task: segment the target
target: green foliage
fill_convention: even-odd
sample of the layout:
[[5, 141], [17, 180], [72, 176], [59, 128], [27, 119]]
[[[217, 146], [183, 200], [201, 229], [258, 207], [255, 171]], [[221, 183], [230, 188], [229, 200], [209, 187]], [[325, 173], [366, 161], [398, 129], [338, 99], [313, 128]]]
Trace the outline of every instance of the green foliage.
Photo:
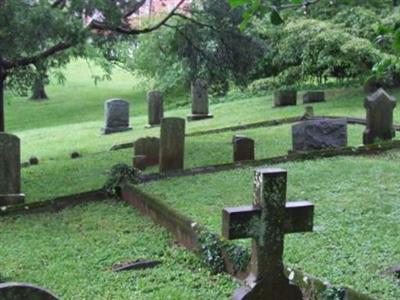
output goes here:
[[104, 188], [108, 194], [108, 195], [116, 197], [120, 196], [119, 195], [119, 189], [121, 184], [126, 182], [131, 183], [137, 183], [141, 181], [138, 177], [140, 174], [139, 170], [122, 163], [114, 165], [111, 169], [109, 176], [104, 185]]
[[141, 37], [134, 53], [132, 68], [147, 76], [152, 76], [155, 80], [157, 88], [164, 89], [175, 87], [179, 84], [187, 88], [194, 78], [202, 78], [207, 80], [211, 87], [211, 93], [222, 95], [226, 93], [229, 88], [229, 82], [233, 82], [238, 85], [245, 85], [248, 81], [257, 62], [264, 52], [264, 47], [261, 42], [239, 30], [238, 26], [242, 19], [241, 9], [231, 10], [226, 1], [215, 1], [207, 0], [200, 6], [194, 6], [190, 20], [185, 19], [181, 20], [176, 19], [174, 24], [170, 25], [159, 32]]

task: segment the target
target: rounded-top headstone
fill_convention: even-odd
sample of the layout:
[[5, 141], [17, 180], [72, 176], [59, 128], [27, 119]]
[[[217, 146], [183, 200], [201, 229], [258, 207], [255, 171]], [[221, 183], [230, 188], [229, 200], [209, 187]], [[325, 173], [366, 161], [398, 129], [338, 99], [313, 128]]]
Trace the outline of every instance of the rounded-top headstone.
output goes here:
[[104, 106], [105, 114], [105, 126], [103, 129], [103, 133], [106, 134], [127, 131], [133, 129], [130, 127], [129, 110], [129, 102], [125, 100], [119, 99], [110, 99], [105, 102], [105, 108]]
[[4, 283], [0, 285], [0, 299], [3, 300], [59, 300], [56, 296], [47, 290], [34, 285], [23, 283]]

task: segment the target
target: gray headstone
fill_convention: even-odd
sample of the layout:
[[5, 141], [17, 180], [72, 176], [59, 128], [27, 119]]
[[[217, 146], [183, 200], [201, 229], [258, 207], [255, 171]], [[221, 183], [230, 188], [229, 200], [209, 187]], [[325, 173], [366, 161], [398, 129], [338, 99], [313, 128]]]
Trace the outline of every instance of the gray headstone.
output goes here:
[[5, 133], [0, 133], [0, 205], [4, 205], [15, 204], [24, 202], [24, 196], [21, 192], [21, 171], [20, 158], [20, 139], [16, 136]]
[[0, 285], [0, 299], [3, 300], [58, 300], [58, 298], [50, 292], [34, 285], [23, 283], [4, 283]]
[[161, 123], [160, 146], [160, 173], [164, 172], [180, 170], [184, 169], [184, 155], [185, 133], [185, 120], [180, 118], [164, 118]]
[[148, 93], [148, 122], [150, 127], [156, 125], [160, 125], [163, 114], [164, 113], [163, 108], [163, 97], [161, 93], [157, 91], [153, 91]]
[[325, 100], [325, 92], [323, 91], [307, 91], [303, 96], [303, 103], [305, 104], [309, 103], [324, 102]]
[[253, 139], [245, 137], [239, 136], [237, 136], [233, 138], [233, 158], [234, 162], [253, 160], [255, 159], [255, 143]]
[[365, 132], [364, 130], [363, 143], [366, 144], [372, 144], [376, 139], [385, 140], [391, 140], [395, 135], [395, 131], [393, 127], [393, 111], [396, 105], [396, 99], [388, 95], [383, 89], [380, 89], [373, 94], [365, 99], [364, 106], [367, 112], [367, 124]]
[[129, 112], [129, 102], [119, 99], [106, 100], [104, 110], [105, 108], [105, 126], [102, 130], [104, 134], [108, 134], [127, 131], [133, 129], [130, 127]]
[[146, 138], [141, 138], [134, 142], [134, 153], [135, 157], [138, 156], [145, 156], [145, 159], [144, 159], [146, 166], [150, 166], [157, 165], [159, 162], [160, 143], [160, 139], [155, 137], [144, 137]]
[[281, 90], [279, 91], [275, 91], [274, 96], [274, 103], [275, 107], [287, 106], [296, 105], [297, 103], [297, 91], [295, 90]]
[[199, 79], [193, 81], [191, 86], [192, 98], [192, 114], [187, 117], [189, 121], [199, 120], [213, 117], [209, 112], [208, 88], [207, 81]]
[[338, 119], [334, 120], [330, 119], [322, 119], [316, 120], [305, 121], [292, 126], [292, 133], [293, 151], [305, 151], [332, 148], [339, 148], [347, 146], [347, 119]]

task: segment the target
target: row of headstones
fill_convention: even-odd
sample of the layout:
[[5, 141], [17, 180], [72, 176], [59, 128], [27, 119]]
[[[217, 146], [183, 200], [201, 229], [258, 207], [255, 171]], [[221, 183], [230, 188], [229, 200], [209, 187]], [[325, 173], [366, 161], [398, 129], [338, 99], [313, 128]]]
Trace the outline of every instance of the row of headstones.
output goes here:
[[[275, 91], [274, 96], [274, 106], [276, 107], [287, 106], [297, 105], [298, 92], [295, 90], [278, 90], [280, 91]], [[303, 103], [306, 104], [312, 103], [325, 102], [325, 92], [323, 91], [309, 91], [303, 94]]]
[[[105, 125], [102, 131], [104, 134], [108, 134], [127, 131], [131, 130], [129, 112], [129, 102], [121, 99], [112, 99], [105, 102]], [[209, 112], [209, 103], [207, 81], [198, 79], [193, 81], [191, 86], [192, 102], [192, 113], [186, 117], [188, 121], [193, 121], [211, 118], [214, 117]], [[147, 128], [160, 125], [164, 115], [164, 104], [163, 95], [157, 91], [152, 91], [147, 94], [148, 112], [148, 123]]]

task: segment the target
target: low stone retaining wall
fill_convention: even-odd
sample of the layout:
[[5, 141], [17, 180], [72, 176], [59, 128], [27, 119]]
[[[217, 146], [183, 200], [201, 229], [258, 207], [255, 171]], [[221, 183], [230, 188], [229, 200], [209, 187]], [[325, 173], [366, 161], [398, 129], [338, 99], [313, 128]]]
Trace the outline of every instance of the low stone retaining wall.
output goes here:
[[[121, 195], [122, 199], [129, 203], [144, 215], [149, 217], [158, 224], [164, 227], [175, 237], [177, 241], [196, 254], [201, 256], [202, 247], [200, 241], [200, 235], [206, 231], [206, 229], [192, 220], [181, 214], [165, 204], [160, 200], [143, 192], [135, 186], [128, 184], [124, 184], [121, 188]], [[359, 293], [347, 287], [335, 287], [328, 284], [317, 278], [308, 275], [298, 270], [293, 270], [287, 267], [287, 272], [296, 284], [303, 290], [304, 300], [326, 300], [335, 295], [341, 300], [375, 300], [369, 296]], [[226, 272], [239, 279], [243, 279], [247, 273], [236, 273], [232, 262], [225, 253], [224, 257], [226, 268]]]
[[104, 200], [108, 197], [106, 193], [103, 189], [98, 189], [100, 190], [96, 190], [70, 195], [64, 196], [48, 200], [38, 202], [17, 204], [19, 205], [4, 206], [0, 207], [0, 217], [5, 216], [19, 214], [26, 214], [42, 212], [54, 212], [59, 211], [67, 207], [71, 207], [85, 203]]

